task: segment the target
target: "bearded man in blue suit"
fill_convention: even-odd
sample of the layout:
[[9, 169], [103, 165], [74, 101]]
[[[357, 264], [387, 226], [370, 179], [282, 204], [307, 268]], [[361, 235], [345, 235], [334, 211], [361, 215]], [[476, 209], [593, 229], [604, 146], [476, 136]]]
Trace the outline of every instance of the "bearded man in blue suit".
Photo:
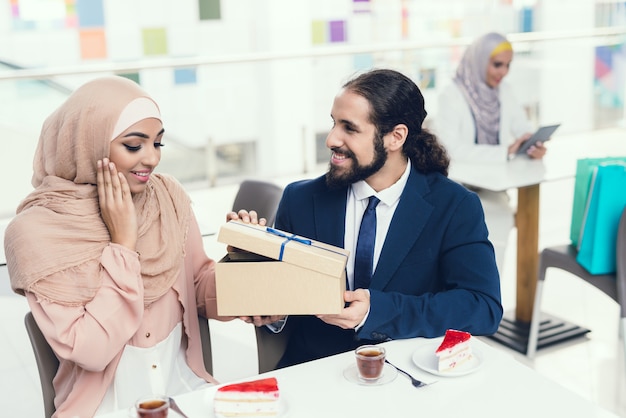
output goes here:
[[[502, 317], [500, 285], [493, 247], [489, 240], [482, 207], [477, 195], [447, 178], [449, 157], [434, 135], [421, 128], [426, 114], [423, 96], [413, 81], [398, 72], [384, 69], [366, 72], [346, 83], [335, 98], [331, 113], [333, 126], [325, 142], [331, 153], [329, 170], [324, 177], [292, 183], [285, 188], [277, 213], [275, 228], [351, 250], [346, 269], [349, 290], [344, 293], [346, 305], [341, 314], [333, 315], [248, 318], [258, 326], [272, 323], [275, 332], [289, 332], [289, 340], [280, 367], [299, 363], [354, 349], [360, 345], [405, 338], [442, 336], [449, 328], [467, 331], [475, 335], [489, 335], [495, 333]], [[355, 277], [355, 255], [361, 222], [370, 196], [377, 197], [374, 253], [370, 276], [361, 286], [362, 278]]]

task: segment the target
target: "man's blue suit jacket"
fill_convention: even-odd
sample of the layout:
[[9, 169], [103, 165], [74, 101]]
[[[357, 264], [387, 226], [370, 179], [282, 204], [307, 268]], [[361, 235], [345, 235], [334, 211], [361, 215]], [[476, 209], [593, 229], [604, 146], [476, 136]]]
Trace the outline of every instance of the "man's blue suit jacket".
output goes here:
[[[493, 247], [489, 241], [482, 206], [477, 195], [439, 173], [423, 174], [412, 168], [407, 184], [402, 194], [388, 231], [370, 286], [371, 306], [369, 315], [365, 323], [357, 332], [326, 324], [314, 316], [290, 316], [286, 325], [291, 337], [280, 367], [351, 350], [362, 344], [404, 338], [441, 336], [449, 328], [467, 331], [475, 335], [487, 335], [495, 333], [502, 317], [500, 285]], [[347, 189], [335, 190], [328, 189], [324, 176], [315, 179], [295, 182], [285, 188], [277, 213], [275, 228], [340, 247], [344, 247], [344, 238]]]

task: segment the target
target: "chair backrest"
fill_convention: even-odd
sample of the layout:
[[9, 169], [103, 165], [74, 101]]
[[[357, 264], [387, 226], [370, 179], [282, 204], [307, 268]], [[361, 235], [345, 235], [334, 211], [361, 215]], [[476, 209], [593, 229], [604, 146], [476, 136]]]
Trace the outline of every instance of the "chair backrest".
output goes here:
[[617, 300], [620, 305], [621, 313], [621, 318], [626, 318], [626, 206], [623, 211], [619, 222], [616, 247], [617, 254], [616, 255], [616, 270]]
[[203, 356], [205, 368], [208, 373], [212, 375], [213, 374], [212, 359], [211, 336], [210, 337], [209, 321], [205, 318], [199, 315], [198, 316], [199, 326], [200, 332], [200, 336], [202, 347]]
[[266, 218], [268, 226], [272, 226], [274, 222], [277, 208], [281, 198], [283, 188], [274, 183], [258, 180], [245, 180], [241, 183], [231, 210], [236, 211], [242, 209], [251, 210], [255, 210], [259, 217]]
[[262, 373], [275, 370], [285, 351], [289, 337], [289, 327], [287, 326], [279, 333], [274, 333], [262, 326], [263, 327], [255, 327], [257, 347], [259, 373]]
[[[43, 335], [34, 318], [31, 312], [28, 312], [25, 317], [25, 325], [34, 353], [39, 374], [43, 397], [45, 416], [48, 418], [52, 416], [55, 411], [55, 407], [54, 403], [55, 393], [53, 385], [53, 380], [57, 372], [59, 365], [59, 361]], [[211, 340], [208, 319], [198, 315], [201, 342], [205, 367], [208, 373], [213, 374], [212, 359]]]
[[54, 403], [55, 393], [54, 388], [52, 383], [58, 369], [59, 363], [58, 359], [40, 330], [31, 312], [28, 312], [25, 317], [25, 325], [34, 353], [38, 369], [42, 391], [45, 415], [48, 418], [52, 416], [55, 411], [55, 407]]

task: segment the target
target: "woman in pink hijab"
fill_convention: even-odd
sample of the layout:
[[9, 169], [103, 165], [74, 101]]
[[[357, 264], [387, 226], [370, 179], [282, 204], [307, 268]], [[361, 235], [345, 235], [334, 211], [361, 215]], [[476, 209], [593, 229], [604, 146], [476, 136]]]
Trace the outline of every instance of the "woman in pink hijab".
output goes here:
[[[95, 79], [81, 86], [44, 122], [34, 160], [33, 191], [21, 203], [5, 234], [5, 250], [12, 288], [26, 297], [35, 319], [61, 363], [54, 381], [56, 417], [88, 417], [131, 406], [138, 397], [152, 393], [179, 394], [216, 382], [204, 367], [197, 315], [223, 320], [216, 313], [214, 262], [205, 255], [200, 232], [186, 192], [174, 178], [154, 172], [160, 160], [164, 131], [158, 106], [137, 84], [123, 77], [112, 76]], [[258, 223], [254, 211], [249, 221]]]
[[[505, 164], [508, 160], [531, 135], [534, 130], [523, 107], [517, 99], [513, 89], [506, 81], [514, 56], [512, 45], [503, 34], [491, 32], [478, 37], [467, 47], [456, 70], [453, 80], [443, 88], [438, 97], [437, 113], [434, 118], [435, 132], [450, 154], [452, 167], [457, 162], [472, 163], [481, 165], [495, 163]], [[498, 267], [502, 273], [510, 232], [514, 225], [513, 214], [515, 209], [511, 207], [507, 193], [474, 189], [479, 195], [484, 208], [491, 241], [495, 248]], [[546, 147], [539, 142], [527, 151], [527, 157], [540, 160], [546, 153]]]
[[[522, 106], [516, 98], [511, 86], [507, 84], [505, 79], [508, 74], [514, 55], [511, 43], [502, 34], [491, 32], [476, 39], [465, 51], [451, 83], [443, 88], [438, 98], [438, 109], [434, 120], [437, 134], [448, 150], [453, 162], [459, 161], [483, 163], [488, 162], [506, 162], [509, 156], [514, 154], [523, 142], [530, 137], [533, 128]], [[544, 156], [546, 149], [543, 144], [539, 143], [528, 151], [528, 157], [539, 159]]]

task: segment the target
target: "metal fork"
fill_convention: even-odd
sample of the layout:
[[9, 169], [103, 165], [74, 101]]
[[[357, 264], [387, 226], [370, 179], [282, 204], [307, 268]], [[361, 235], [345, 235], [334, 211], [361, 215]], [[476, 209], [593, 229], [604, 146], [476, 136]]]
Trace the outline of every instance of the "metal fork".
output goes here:
[[181, 416], [184, 418], [188, 418], [189, 417], [185, 414], [183, 412], [172, 397], [169, 397], [170, 408], [176, 412]]
[[426, 383], [417, 379], [407, 372], [399, 368], [391, 363], [386, 359], [385, 358], [385, 362], [410, 379], [413, 386], [417, 388], [423, 387], [432, 384], [437, 382]]

